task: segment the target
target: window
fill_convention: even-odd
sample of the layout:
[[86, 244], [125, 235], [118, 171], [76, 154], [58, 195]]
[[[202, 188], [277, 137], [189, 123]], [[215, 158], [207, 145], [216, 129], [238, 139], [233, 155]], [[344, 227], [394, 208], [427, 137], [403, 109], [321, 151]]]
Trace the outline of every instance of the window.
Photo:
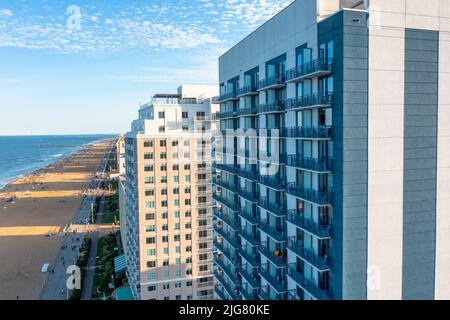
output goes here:
[[174, 140], [173, 142], [172, 140], [172, 145], [173, 147], [177, 147], [178, 145], [178, 140]]
[[158, 118], [160, 119], [164, 119], [165, 117], [165, 112], [164, 111], [160, 111], [159, 113], [158, 111]]
[[176, 242], [180, 242], [180, 235], [174, 235], [174, 241]]
[[185, 213], [185, 217], [191, 217], [191, 211], [186, 211]]
[[173, 177], [173, 181], [176, 183], [180, 182], [179, 181], [179, 177], [180, 176], [176, 175]]
[[168, 206], [168, 202], [166, 200], [162, 200], [164, 201], [161, 201], [161, 206], [163, 207], [167, 207]]
[[170, 254], [169, 253], [169, 249], [170, 248], [167, 247], [163, 248], [163, 253], [166, 255]]
[[190, 164], [185, 164], [184, 166], [184, 170], [190, 170], [191, 168]]
[[186, 252], [192, 252], [192, 247], [191, 246], [187, 246], [186, 248]]
[[[168, 283], [164, 283], [163, 286], [163, 290], [169, 290], [170, 288], [170, 284]], [[168, 296], [167, 298], [169, 298]]]
[[167, 153], [166, 152], [162, 152], [161, 154], [160, 152], [160, 159], [167, 159]]
[[155, 225], [149, 225], [147, 226], [146, 227], [146, 232], [155, 232]]
[[197, 120], [205, 120], [205, 112], [197, 112]]
[[154, 196], [154, 190], [152, 189], [147, 189], [149, 190], [145, 190], [145, 196]]
[[188, 119], [188, 112], [182, 112], [182, 118], [184, 119]]
[[148, 273], [147, 274], [147, 281], [155, 281], [157, 280], [157, 276], [156, 272], [150, 272]]
[[[181, 275], [181, 270], [177, 269], [175, 271], [175, 277], [180, 277]], [[175, 288], [178, 288], [181, 287], [181, 283], [180, 282], [178, 287], [177, 286], [178, 283], [175, 283]]]
[[164, 189], [161, 189], [161, 195], [167, 195], [168, 194], [168, 190], [166, 188], [162, 188]]
[[187, 269], [186, 271], [186, 275], [192, 275], [192, 269]]
[[153, 160], [153, 153], [144, 153], [144, 159], [147, 160]]
[[160, 140], [160, 147], [166, 147], [166, 142], [167, 144], [166, 140]]
[[148, 237], [150, 238], [146, 238], [146, 244], [155, 244], [156, 242], [156, 241], [155, 237]]
[[156, 266], [156, 261], [148, 261], [147, 264], [147, 268], [155, 268]]
[[163, 212], [161, 216], [162, 216], [162, 219], [168, 219], [168, 213], [167, 212]]
[[[181, 288], [182, 285], [181, 282], [175, 282], [175, 288]], [[182, 275], [180, 274], [182, 273], [178, 273], [178, 276]]]
[[175, 300], [181, 300], [181, 295], [176, 295]]
[[155, 220], [155, 214], [153, 213], [148, 213], [150, 214], [146, 214], [146, 219], [147, 221], [154, 220]]
[[186, 286], [189, 287], [191, 287], [193, 283], [192, 282], [191, 280], [190, 280], [186, 282]]
[[187, 222], [185, 225], [186, 230], [187, 229], [191, 229], [192, 227], [192, 226], [191, 222]]
[[155, 208], [155, 201], [146, 201], [145, 203], [145, 207], [148, 208]]
[[187, 295], [186, 301], [187, 300], [193, 300], [193, 296], [191, 295]]
[[156, 256], [156, 249], [148, 249], [147, 252], [147, 256]]
[[192, 240], [192, 234], [186, 234], [185, 237], [185, 239], [189, 241], [190, 240]]
[[164, 133], [165, 131], [165, 126], [159, 126], [159, 133]]
[[162, 236], [162, 242], [164, 243], [168, 243], [169, 239], [168, 240], [168, 236]]
[[174, 196], [175, 195], [179, 195], [179, 188], [174, 188], [173, 191]]
[[147, 184], [153, 184], [154, 182], [154, 177], [145, 177], [144, 179], [144, 183]]
[[180, 218], [180, 211], [175, 211], [174, 214], [175, 219], [176, 218]]
[[175, 264], [178, 265], [182, 264], [181, 263], [181, 258], [176, 258], [175, 260]]
[[154, 285], [150, 285], [152, 286], [148, 286], [147, 290], [149, 291], [147, 292], [152, 292], [156, 291], [156, 286]]
[[190, 145], [190, 140], [184, 140], [184, 145], [185, 147], [189, 147]]
[[192, 262], [192, 257], [187, 257], [186, 260], [186, 264], [191, 264]]
[[162, 231], [168, 231], [168, 224], [163, 224], [162, 227]]
[[181, 253], [181, 247], [177, 246], [176, 248], [175, 246], [175, 253]]
[[186, 182], [190, 182], [190, 175], [185, 175], [185, 180]]
[[179, 170], [179, 165], [178, 164], [174, 164], [173, 166], [173, 170], [175, 171]]
[[189, 130], [189, 126], [185, 125], [182, 126], [182, 131], [184, 132], [188, 132]]
[[199, 267], [199, 271], [208, 271], [208, 265], [200, 265]]
[[185, 205], [191, 205], [191, 199], [185, 199]]
[[184, 193], [187, 194], [191, 194], [191, 189], [192, 188], [188, 187], [186, 189], [185, 187]]
[[163, 277], [164, 279], [168, 279], [170, 275], [169, 270], [164, 270], [163, 273]]
[[180, 200], [179, 199], [175, 199], [174, 202], [174, 206], [176, 207], [180, 205]]
[[167, 183], [167, 176], [162, 176], [161, 179], [161, 183]]
[[144, 171], [147, 172], [152, 172], [153, 170], [153, 165], [147, 165], [144, 167]]
[[151, 140], [145, 140], [144, 143], [144, 147], [148, 148], [149, 147], [153, 147], [153, 141]]

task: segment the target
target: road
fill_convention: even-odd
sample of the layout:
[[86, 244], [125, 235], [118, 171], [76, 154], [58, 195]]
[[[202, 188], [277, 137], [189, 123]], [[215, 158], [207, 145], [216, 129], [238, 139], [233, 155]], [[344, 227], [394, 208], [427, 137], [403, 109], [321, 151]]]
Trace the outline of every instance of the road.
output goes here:
[[[73, 220], [72, 225], [66, 227], [66, 232], [59, 235], [64, 238], [63, 243], [53, 263], [49, 268], [54, 270], [48, 273], [47, 278], [41, 290], [39, 300], [67, 300], [70, 295], [66, 285], [67, 280], [70, 275], [66, 271], [68, 266], [76, 264], [79, 252], [84, 236], [88, 234], [95, 237], [92, 242], [91, 252], [95, 257], [99, 233], [108, 232], [108, 228], [99, 229], [99, 227], [80, 223], [91, 220], [91, 209], [95, 202], [96, 196], [85, 196], [78, 211]], [[110, 151], [105, 156], [99, 168], [99, 172], [101, 172], [103, 178], [108, 161], [107, 157], [109, 157]], [[89, 189], [99, 189], [102, 180], [95, 179], [89, 183]], [[90, 263], [88, 268], [93, 267]], [[99, 205], [103, 207], [103, 202]]]

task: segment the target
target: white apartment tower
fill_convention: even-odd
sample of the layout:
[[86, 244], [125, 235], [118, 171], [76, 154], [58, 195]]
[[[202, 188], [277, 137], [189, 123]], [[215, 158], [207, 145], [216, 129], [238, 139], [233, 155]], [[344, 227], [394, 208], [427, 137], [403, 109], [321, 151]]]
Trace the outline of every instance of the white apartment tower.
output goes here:
[[126, 164], [125, 192], [126, 214], [126, 249], [127, 271], [130, 284], [135, 299], [144, 300], [197, 300], [214, 298], [213, 260], [211, 144], [211, 130], [215, 128], [212, 119], [212, 98], [218, 94], [217, 86], [182, 85], [176, 94], [156, 94], [151, 102], [141, 107], [138, 120], [133, 121], [131, 131], [125, 134]]

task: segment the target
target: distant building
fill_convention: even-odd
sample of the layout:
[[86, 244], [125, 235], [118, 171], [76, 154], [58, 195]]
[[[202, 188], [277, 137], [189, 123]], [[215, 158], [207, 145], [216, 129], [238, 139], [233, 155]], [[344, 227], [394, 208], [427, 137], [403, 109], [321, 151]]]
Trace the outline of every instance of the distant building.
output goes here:
[[[220, 130], [252, 130], [259, 139], [256, 149], [272, 153], [269, 161], [252, 152], [252, 139], [224, 139], [222, 161], [217, 166], [221, 177], [215, 182], [221, 191], [215, 198], [222, 208], [217, 211], [216, 242], [217, 294], [223, 299], [298, 299], [450, 299], [450, 220], [449, 216], [450, 194], [450, 1], [397, 0], [381, 1], [297, 0], [220, 57]], [[275, 173], [267, 174], [265, 166], [276, 167]], [[268, 131], [269, 139], [261, 139]]]
[[125, 195], [122, 201], [126, 208], [126, 254], [128, 279], [135, 299], [147, 300], [152, 299], [189, 300], [214, 299], [213, 256], [212, 201], [211, 130], [215, 130], [215, 122], [212, 115], [219, 106], [212, 104], [212, 97], [219, 95], [217, 86], [182, 85], [176, 94], [156, 94], [150, 102], [139, 109], [139, 119], [133, 121], [131, 131], [125, 134]]

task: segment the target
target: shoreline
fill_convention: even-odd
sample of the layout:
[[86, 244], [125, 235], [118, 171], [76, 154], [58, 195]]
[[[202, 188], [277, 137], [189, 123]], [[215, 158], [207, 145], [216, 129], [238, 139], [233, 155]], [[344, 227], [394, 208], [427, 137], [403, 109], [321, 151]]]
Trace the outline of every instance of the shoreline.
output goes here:
[[32, 175], [38, 172], [38, 171], [46, 169], [60, 162], [65, 160], [75, 154], [82, 151], [90, 146], [98, 144], [106, 141], [115, 140], [112, 138], [106, 138], [86, 143], [76, 147], [76, 149], [58, 158], [55, 158], [55, 160], [44, 164], [40, 167], [23, 173], [16, 177], [12, 178], [0, 183], [0, 193], [11, 184], [13, 184], [17, 181], [27, 177], [27, 176]]
[[[18, 295], [21, 300], [33, 300], [38, 298], [47, 274], [41, 272], [42, 265], [46, 263], [53, 263], [55, 256], [60, 249], [64, 227], [72, 222], [79, 209], [90, 181], [94, 178], [101, 163], [116, 139], [102, 139], [98, 141], [88, 143], [63, 158], [46, 165], [6, 185], [0, 192], [0, 255], [4, 257], [0, 271], [0, 300], [15, 300]], [[12, 202], [7, 201], [12, 197], [14, 198]]]

